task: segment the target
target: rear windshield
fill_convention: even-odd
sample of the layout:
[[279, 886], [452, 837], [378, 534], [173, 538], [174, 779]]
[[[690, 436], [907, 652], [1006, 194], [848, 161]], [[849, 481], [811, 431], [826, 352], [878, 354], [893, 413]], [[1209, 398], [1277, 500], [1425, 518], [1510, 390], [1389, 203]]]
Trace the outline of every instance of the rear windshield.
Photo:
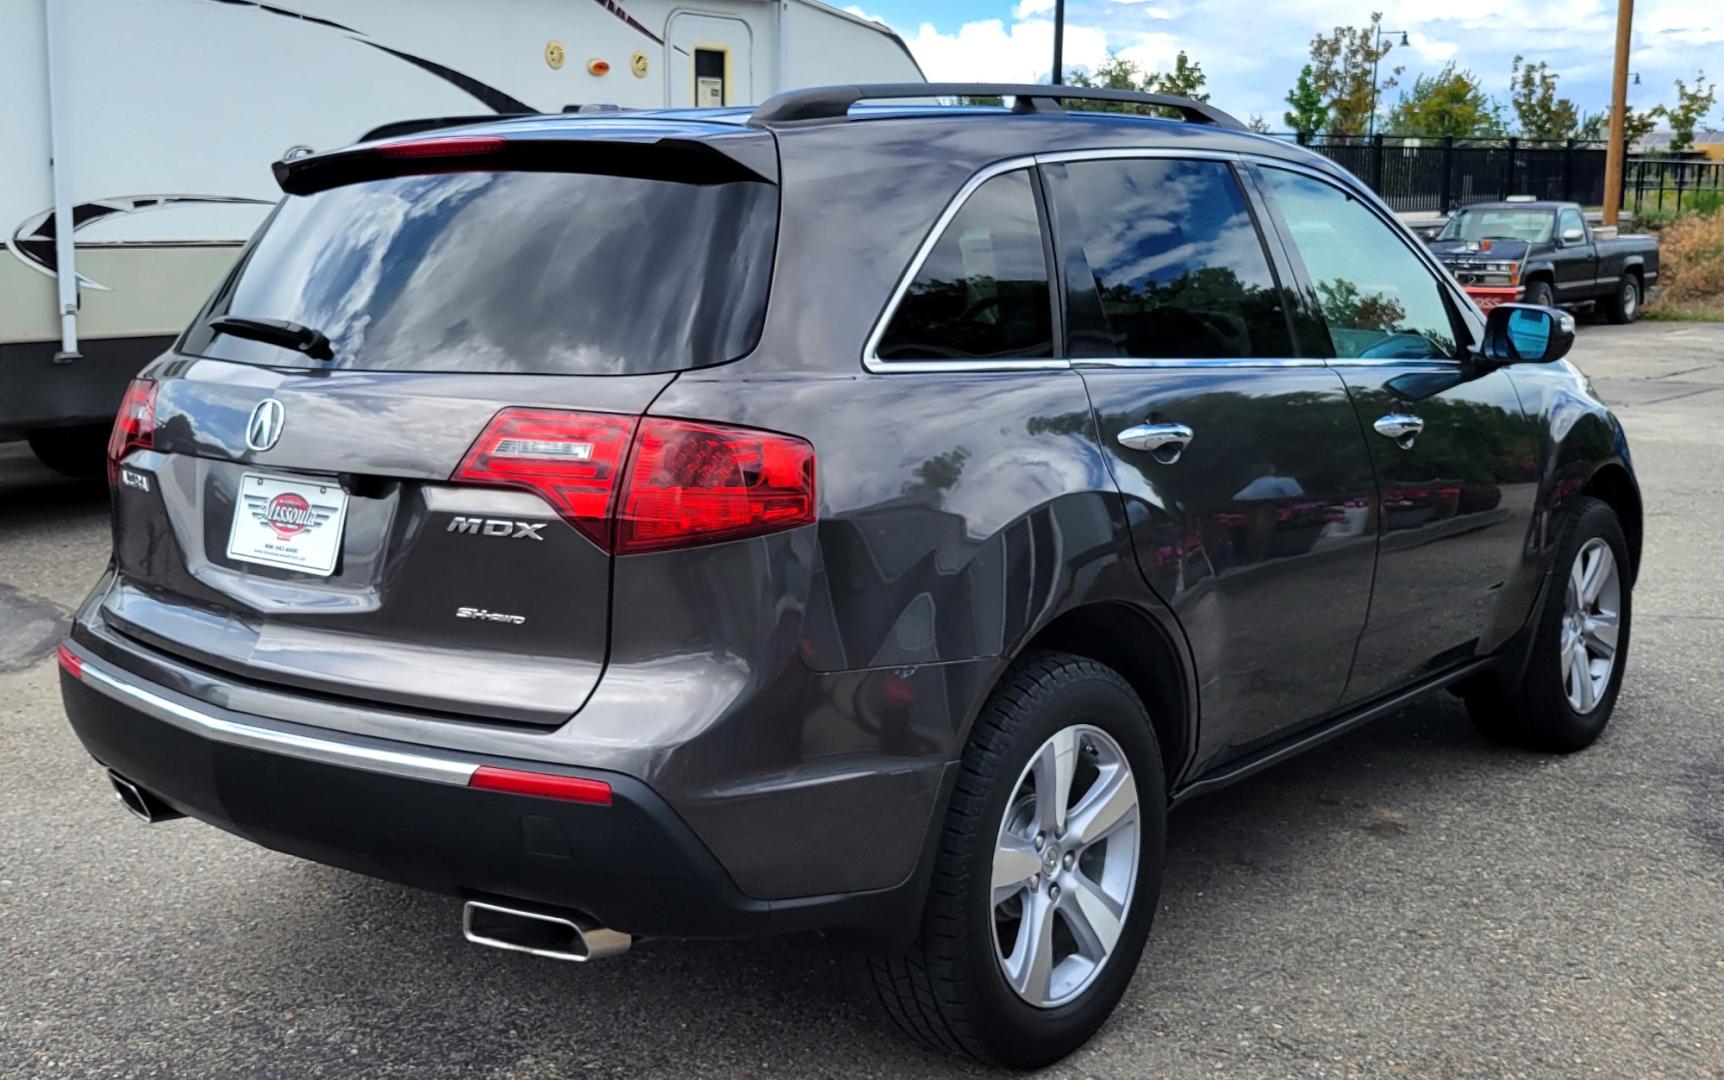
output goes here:
[[680, 370], [733, 360], [754, 347], [764, 315], [778, 212], [777, 188], [764, 182], [693, 184], [651, 179], [550, 172], [462, 172], [381, 179], [285, 199], [181, 344], [188, 353], [266, 365], [306, 366], [306, 358], [282, 346], [213, 332], [207, 321], [225, 315], [292, 321], [326, 334], [334, 350], [333, 367], [374, 370], [578, 374], [637, 374]]
[[1445, 240], [1471, 240], [1494, 239], [1519, 240], [1531, 243], [1543, 243], [1551, 238], [1555, 215], [1549, 210], [1493, 210], [1463, 210], [1449, 221], [1438, 238]]

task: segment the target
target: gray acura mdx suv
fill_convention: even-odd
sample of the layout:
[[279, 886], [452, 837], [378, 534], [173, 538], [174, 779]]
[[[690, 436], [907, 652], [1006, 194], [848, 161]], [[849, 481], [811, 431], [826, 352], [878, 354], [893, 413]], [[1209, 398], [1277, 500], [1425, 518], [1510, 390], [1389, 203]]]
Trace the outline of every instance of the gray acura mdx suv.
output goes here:
[[[1607, 724], [1624, 670], [1643, 516], [1623, 432], [1565, 354], [1574, 324], [1560, 311], [1504, 304], [1486, 320], [1386, 206], [1341, 169], [1195, 101], [1056, 87], [919, 85], [801, 90], [751, 110], [516, 117], [403, 132], [275, 166], [286, 196], [191, 327], [130, 389], [110, 441], [115, 553], [59, 654], [70, 722], [132, 810], [150, 820], [189, 814], [275, 849], [462, 897], [470, 939], [575, 960], [622, 953], [634, 938], [841, 930], [869, 946], [871, 984], [896, 1022], [934, 1045], [1017, 1067], [1058, 1059], [1098, 1029], [1131, 979], [1157, 906], [1167, 809], [1441, 688], [1459, 693], [1486, 735], [1551, 752], [1588, 746]], [[1064, 111], [1073, 99], [1135, 101], [1180, 118]], [[930, 95], [1001, 96], [1010, 106], [852, 105]]]

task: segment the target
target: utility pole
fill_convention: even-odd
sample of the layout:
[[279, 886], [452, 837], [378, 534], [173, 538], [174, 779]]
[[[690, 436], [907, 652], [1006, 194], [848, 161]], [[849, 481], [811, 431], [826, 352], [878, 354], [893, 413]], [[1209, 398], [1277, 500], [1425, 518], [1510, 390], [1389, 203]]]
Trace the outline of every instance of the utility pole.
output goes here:
[[1374, 135], [1379, 92], [1378, 79], [1378, 65], [1383, 51], [1383, 42], [1386, 37], [1392, 38], [1396, 33], [1401, 35], [1400, 45], [1404, 47], [1409, 44], [1407, 31], [1382, 30], [1379, 18], [1374, 18], [1372, 24], [1374, 36], [1371, 84], [1371, 111], [1368, 120], [1367, 135]]
[[1623, 194], [1622, 188], [1626, 161], [1625, 126], [1633, 0], [1618, 0], [1618, 9], [1613, 80], [1602, 221], [1605, 226], [1616, 227]]
[[1054, 14], [1053, 65], [1051, 83], [1057, 85], [1063, 84], [1063, 30], [1065, 6], [1064, 0], [1056, 0]]

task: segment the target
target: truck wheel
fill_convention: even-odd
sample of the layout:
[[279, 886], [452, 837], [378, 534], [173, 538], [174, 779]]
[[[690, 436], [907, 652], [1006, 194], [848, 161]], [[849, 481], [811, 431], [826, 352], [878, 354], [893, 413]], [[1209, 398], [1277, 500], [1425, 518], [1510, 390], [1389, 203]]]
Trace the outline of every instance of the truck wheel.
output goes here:
[[1616, 513], [1603, 501], [1583, 496], [1573, 505], [1558, 548], [1549, 587], [1533, 631], [1532, 648], [1518, 686], [1481, 685], [1464, 693], [1472, 723], [1493, 740], [1547, 752], [1566, 753], [1586, 748], [1601, 735], [1613, 711], [1626, 663], [1631, 623], [1631, 595], [1627, 549]]
[[82, 426], [29, 432], [26, 437], [31, 450], [42, 464], [65, 475], [81, 479], [93, 479], [103, 475], [106, 465], [106, 442], [109, 430], [106, 426]]
[[1639, 277], [1631, 273], [1625, 273], [1621, 279], [1617, 292], [1607, 304], [1605, 313], [1612, 324], [1629, 324], [1635, 321], [1640, 310], [1641, 290]]
[[1133, 976], [1155, 913], [1161, 881], [1166, 808], [1165, 783], [1156, 739], [1141, 701], [1119, 674], [1093, 661], [1064, 653], [1035, 651], [1018, 659], [996, 687], [974, 725], [947, 813], [920, 931], [906, 952], [868, 960], [870, 980], [886, 1013], [909, 1035], [935, 1048], [1018, 1069], [1046, 1066], [1081, 1046], [1111, 1014]]
[[1547, 281], [1537, 280], [1527, 284], [1524, 295], [1523, 302], [1529, 304], [1544, 306], [1554, 306], [1554, 291], [1552, 285]]

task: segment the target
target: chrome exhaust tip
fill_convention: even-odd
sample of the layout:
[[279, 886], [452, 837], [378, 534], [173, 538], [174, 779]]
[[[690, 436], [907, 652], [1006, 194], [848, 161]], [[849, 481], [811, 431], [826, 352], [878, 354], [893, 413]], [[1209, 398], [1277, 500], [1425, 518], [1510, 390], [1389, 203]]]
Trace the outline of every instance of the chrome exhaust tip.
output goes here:
[[553, 913], [515, 908], [487, 902], [467, 901], [463, 910], [463, 933], [467, 941], [479, 945], [555, 959], [579, 962], [622, 955], [631, 948], [632, 936], [599, 925], [586, 917], [573, 913]]
[[183, 817], [182, 813], [112, 770], [106, 774], [118, 798], [130, 813], [147, 823], [153, 823]]

